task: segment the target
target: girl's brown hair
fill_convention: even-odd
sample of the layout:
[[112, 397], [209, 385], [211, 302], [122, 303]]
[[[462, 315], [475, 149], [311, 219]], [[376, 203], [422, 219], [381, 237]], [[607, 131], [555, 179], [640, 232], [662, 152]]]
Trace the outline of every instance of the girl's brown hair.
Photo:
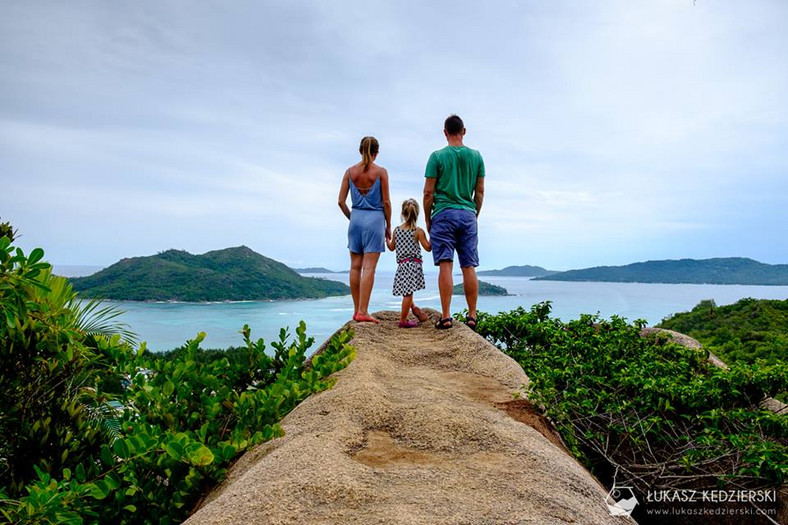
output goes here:
[[419, 214], [419, 206], [416, 200], [411, 198], [403, 202], [401, 215], [404, 222], [405, 229], [415, 229]]
[[361, 139], [359, 150], [362, 156], [362, 162], [363, 170], [366, 171], [372, 162], [372, 157], [378, 153], [379, 149], [379, 144], [377, 139], [371, 136], [367, 136]]

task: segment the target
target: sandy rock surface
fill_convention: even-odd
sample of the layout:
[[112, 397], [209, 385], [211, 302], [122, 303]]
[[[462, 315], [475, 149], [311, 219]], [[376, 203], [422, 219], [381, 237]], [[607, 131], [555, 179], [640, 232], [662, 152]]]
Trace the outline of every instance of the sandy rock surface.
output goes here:
[[187, 524], [387, 523], [420, 524], [600, 524], [633, 522], [610, 516], [605, 503], [606, 491], [588, 472], [565, 452], [550, 426], [523, 401], [512, 398], [529, 380], [516, 363], [463, 325], [439, 332], [429, 322], [413, 329], [398, 329], [396, 313], [383, 312], [376, 314], [383, 322], [379, 325], [348, 323], [355, 331], [356, 360], [337, 375], [338, 382], [332, 389], [308, 398], [282, 421], [286, 436], [263, 444], [243, 456], [232, 468], [226, 482], [215, 490]]

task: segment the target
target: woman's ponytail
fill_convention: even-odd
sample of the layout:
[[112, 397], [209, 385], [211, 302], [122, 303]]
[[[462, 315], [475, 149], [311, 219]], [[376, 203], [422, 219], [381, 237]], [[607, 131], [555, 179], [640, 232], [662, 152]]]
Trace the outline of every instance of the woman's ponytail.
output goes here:
[[365, 136], [361, 141], [359, 151], [362, 156], [362, 166], [364, 171], [366, 171], [371, 163], [373, 158], [379, 152], [379, 144], [376, 138], [371, 136]]

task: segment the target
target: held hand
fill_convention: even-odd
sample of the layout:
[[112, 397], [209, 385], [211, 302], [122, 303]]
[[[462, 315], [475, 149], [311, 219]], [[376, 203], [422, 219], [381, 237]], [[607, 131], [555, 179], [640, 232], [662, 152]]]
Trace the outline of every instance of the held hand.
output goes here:
[[391, 239], [392, 236], [391, 231], [391, 227], [389, 226], [386, 227], [385, 237], [387, 241]]

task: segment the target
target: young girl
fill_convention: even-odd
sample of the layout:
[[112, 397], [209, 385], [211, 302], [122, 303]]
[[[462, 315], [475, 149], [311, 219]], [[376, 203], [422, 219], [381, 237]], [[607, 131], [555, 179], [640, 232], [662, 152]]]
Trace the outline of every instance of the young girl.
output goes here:
[[396, 257], [398, 265], [394, 279], [393, 288], [393, 295], [403, 295], [400, 321], [398, 325], [401, 328], [411, 328], [417, 326], [419, 322], [408, 320], [408, 315], [411, 311], [422, 322], [427, 321], [430, 317], [413, 303], [413, 291], [425, 289], [425, 281], [422, 266], [422, 258], [419, 243], [427, 252], [431, 251], [431, 244], [423, 230], [416, 226], [419, 213], [418, 203], [413, 199], [409, 199], [403, 202], [401, 216], [404, 224], [396, 227], [387, 243], [389, 249], [396, 252]]

